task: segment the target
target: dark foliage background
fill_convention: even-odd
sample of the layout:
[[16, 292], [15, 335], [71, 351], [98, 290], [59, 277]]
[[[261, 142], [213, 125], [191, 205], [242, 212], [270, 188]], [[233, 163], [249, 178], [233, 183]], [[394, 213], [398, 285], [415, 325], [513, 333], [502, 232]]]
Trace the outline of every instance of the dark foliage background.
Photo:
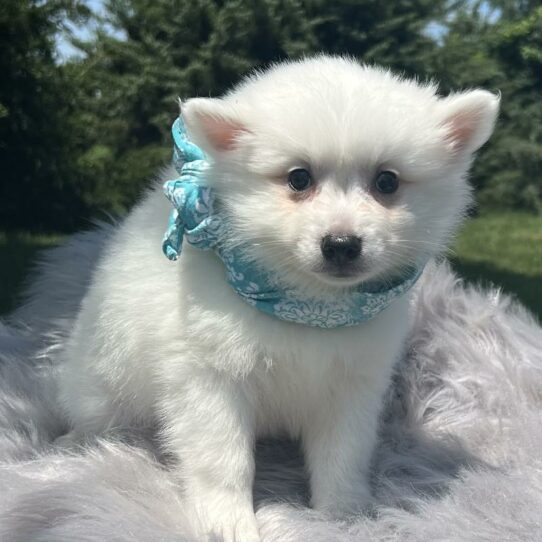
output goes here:
[[[19, 229], [46, 231], [69, 231], [85, 224], [90, 216], [123, 213], [137, 198], [157, 167], [170, 157], [169, 126], [177, 113], [176, 96], [219, 95], [248, 71], [274, 61], [322, 51], [352, 55], [366, 62], [383, 64], [422, 78], [432, 77], [441, 81], [443, 94], [452, 89], [479, 86], [502, 92], [503, 111], [498, 131], [475, 165], [474, 180], [482, 209], [504, 208], [542, 211], [542, 7], [539, 0], [464, 1], [436, 0], [113, 0], [106, 1], [107, 15], [100, 18], [77, 0], [0, 0], [0, 230]], [[66, 31], [68, 22], [97, 25], [91, 40], [75, 42], [82, 54], [60, 63], [55, 45], [58, 32]]]

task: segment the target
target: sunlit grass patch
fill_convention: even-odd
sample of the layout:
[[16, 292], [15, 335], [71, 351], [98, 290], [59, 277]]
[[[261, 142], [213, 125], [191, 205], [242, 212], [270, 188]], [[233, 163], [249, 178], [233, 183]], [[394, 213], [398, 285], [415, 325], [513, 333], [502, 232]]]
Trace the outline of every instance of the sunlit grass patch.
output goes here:
[[32, 263], [41, 250], [53, 246], [61, 241], [62, 235], [40, 235], [25, 233], [11, 233], [0, 232], [0, 313], [4, 313], [14, 308]]
[[468, 221], [458, 236], [452, 251], [452, 260], [456, 268], [462, 276], [472, 281], [490, 282], [502, 287], [504, 291], [515, 294], [526, 306], [542, 317], [542, 216], [519, 213], [504, 213], [484, 216]]

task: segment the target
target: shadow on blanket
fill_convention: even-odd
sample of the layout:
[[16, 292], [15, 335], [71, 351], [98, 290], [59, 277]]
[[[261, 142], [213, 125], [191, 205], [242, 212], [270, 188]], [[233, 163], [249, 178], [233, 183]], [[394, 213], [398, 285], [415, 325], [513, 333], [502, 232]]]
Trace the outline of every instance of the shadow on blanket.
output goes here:
[[[302, 461], [295, 443], [268, 440], [258, 444], [255, 495], [259, 523], [263, 541], [513, 541], [542, 540], [542, 330], [526, 311], [495, 291], [484, 291], [461, 284], [445, 263], [428, 269], [416, 291], [413, 307], [415, 322], [406, 357], [399, 365], [382, 416], [380, 444], [374, 456], [374, 513], [345, 523], [334, 523], [306, 507], [307, 491]], [[54, 371], [48, 361], [68, 331], [89, 277], [68, 282], [70, 262], [80, 257], [95, 262], [109, 229], [104, 226], [99, 231], [76, 236], [68, 245], [50, 251], [43, 266], [56, 272], [46, 274], [29, 290], [41, 293], [13, 315], [8, 325], [0, 325], [0, 538], [4, 542], [61, 541], [192, 541], [190, 517], [184, 515], [179, 490], [165, 463], [160, 461], [151, 439], [141, 435], [131, 442], [100, 441], [77, 454], [57, 451], [50, 443], [67, 428], [54, 403]]]

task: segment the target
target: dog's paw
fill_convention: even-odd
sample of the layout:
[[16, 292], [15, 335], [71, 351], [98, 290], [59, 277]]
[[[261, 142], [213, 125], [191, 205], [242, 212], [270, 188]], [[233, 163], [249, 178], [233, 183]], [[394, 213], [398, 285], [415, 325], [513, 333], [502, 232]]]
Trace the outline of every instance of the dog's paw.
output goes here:
[[260, 537], [257, 525], [255, 519], [246, 517], [244, 518], [230, 518], [221, 522], [215, 522], [211, 525], [205, 525], [200, 522], [199, 529], [197, 527], [198, 539], [207, 542], [260, 542]]
[[204, 506], [196, 505], [194, 509], [196, 521], [196, 530], [198, 535], [198, 539], [207, 542], [260, 542], [259, 532], [254, 512], [251, 506], [245, 504], [241, 505], [235, 498], [228, 501], [221, 499], [209, 499]]
[[361, 485], [354, 490], [350, 488], [334, 494], [319, 495], [314, 495], [311, 500], [312, 507], [333, 519], [338, 520], [346, 520], [355, 516], [369, 512], [373, 503], [373, 499], [369, 487], [365, 485]]
[[226, 525], [222, 525], [220, 528], [220, 540], [224, 542], [260, 542], [259, 531], [253, 513], [251, 517], [241, 517], [236, 519], [234, 523], [230, 523]]

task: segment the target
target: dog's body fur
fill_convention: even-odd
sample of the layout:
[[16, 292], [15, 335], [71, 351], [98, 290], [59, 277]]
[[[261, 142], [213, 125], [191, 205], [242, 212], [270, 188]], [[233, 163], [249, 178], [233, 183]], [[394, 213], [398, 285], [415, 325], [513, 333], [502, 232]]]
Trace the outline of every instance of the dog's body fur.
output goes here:
[[[162, 424], [165, 448], [178, 458], [186, 496], [199, 518], [202, 536], [221, 535], [227, 542], [253, 542], [259, 539], [253, 511], [251, 491], [254, 471], [253, 446], [256, 435], [286, 433], [302, 440], [310, 476], [313, 506], [339, 516], [357, 511], [369, 503], [368, 471], [382, 398], [409, 327], [408, 294], [372, 320], [361, 325], [327, 330], [284, 322], [261, 313], [241, 300], [225, 282], [223, 265], [216, 255], [186, 246], [177, 265], [164, 258], [160, 245], [170, 207], [160, 191], [151, 191], [114, 233], [97, 268], [62, 359], [60, 396], [73, 425], [71, 440], [133, 426]], [[367, 279], [393, 277], [407, 264], [419, 264], [441, 251], [464, 211], [469, 192], [464, 178], [473, 152], [490, 137], [499, 101], [489, 93], [478, 91], [438, 100], [434, 88], [396, 79], [387, 72], [362, 67], [345, 59], [320, 58], [278, 67], [247, 82], [222, 100], [190, 100], [182, 109], [190, 134], [215, 161], [209, 176], [224, 211], [233, 220], [232, 243], [241, 240], [253, 246], [254, 258], [275, 271], [288, 286], [326, 297]], [[319, 272], [320, 240], [328, 232], [354, 232], [363, 238], [363, 266], [345, 281]], [[288, 169], [301, 163], [312, 168], [317, 184], [307, 198], [293, 199], [285, 180]], [[398, 171], [404, 181], [398, 193], [384, 201], [371, 192], [371, 179], [382, 166]]]

